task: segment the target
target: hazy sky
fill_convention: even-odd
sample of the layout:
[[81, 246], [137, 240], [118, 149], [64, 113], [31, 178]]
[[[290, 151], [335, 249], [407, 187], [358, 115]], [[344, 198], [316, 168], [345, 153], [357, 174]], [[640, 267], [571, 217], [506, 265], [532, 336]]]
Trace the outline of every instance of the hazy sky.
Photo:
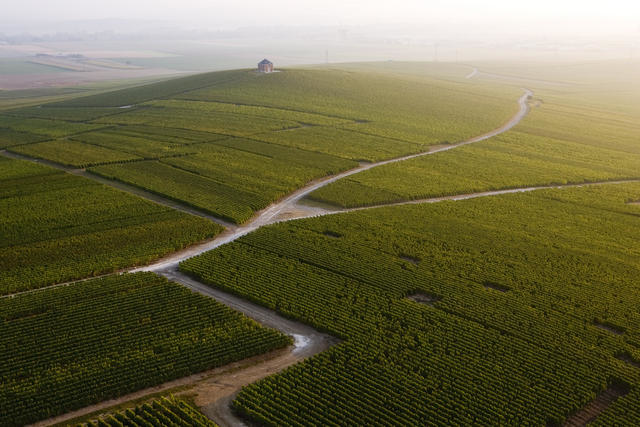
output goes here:
[[208, 28], [265, 25], [348, 25], [406, 23], [428, 25], [451, 25], [460, 30], [467, 28], [474, 31], [485, 29], [490, 32], [499, 31], [537, 35], [550, 34], [615, 34], [640, 35], [640, 1], [635, 0], [467, 0], [197, 0], [5, 0], [1, 19], [14, 25], [24, 22], [44, 20], [52, 21], [118, 18], [162, 20], [191, 24]]

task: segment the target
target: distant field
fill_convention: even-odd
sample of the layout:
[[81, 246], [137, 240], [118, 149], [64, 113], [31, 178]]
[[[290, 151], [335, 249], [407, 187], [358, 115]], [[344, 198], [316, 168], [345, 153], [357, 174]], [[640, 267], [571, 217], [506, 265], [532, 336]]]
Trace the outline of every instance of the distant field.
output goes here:
[[112, 114], [121, 113], [123, 109], [115, 108], [66, 108], [62, 107], [58, 108], [51, 108], [33, 107], [31, 108], [25, 108], [18, 110], [10, 111], [6, 113], [7, 115], [28, 118], [36, 118], [67, 121], [75, 121], [80, 122], [99, 118], [100, 117]]
[[[256, 211], [314, 179], [356, 167], [358, 161], [375, 161], [427, 150], [430, 145], [460, 140], [488, 131], [504, 123], [518, 107], [515, 101], [521, 91], [505, 86], [470, 83], [459, 77], [467, 67], [427, 65], [402, 73], [396, 68], [382, 67], [375, 72], [347, 66], [348, 71], [337, 69], [288, 70], [270, 75], [260, 75], [246, 70], [209, 73], [30, 108], [8, 111], [4, 122], [12, 130], [66, 139], [33, 144], [39, 140], [17, 141], [14, 135], [3, 144], [12, 151], [77, 167], [93, 166], [92, 172], [149, 190], [237, 223], [245, 222]], [[440, 78], [452, 74], [450, 81]]]
[[[0, 423], [4, 426], [19, 426], [76, 409], [114, 397], [285, 346], [290, 343], [290, 338], [266, 328], [217, 302], [150, 273], [139, 273], [114, 276], [8, 298], [0, 299], [0, 407]], [[203, 416], [180, 404], [163, 402], [156, 412], [170, 417], [170, 411], [187, 410], [192, 418], [201, 420]], [[178, 413], [178, 417], [188, 421], [186, 415]]]
[[105, 125], [68, 122], [64, 121], [48, 120], [36, 118], [29, 118], [6, 116], [0, 115], [0, 128], [6, 128], [16, 131], [47, 135], [51, 137], [62, 137], [77, 133], [84, 132], [104, 127]]
[[636, 425], [640, 420], [640, 350], [640, 290], [636, 279], [640, 273], [638, 241], [638, 206], [625, 203], [640, 199], [640, 183], [537, 192], [437, 204], [384, 208], [303, 220], [266, 227], [235, 242], [181, 263], [181, 269], [216, 287], [228, 290], [343, 338], [346, 342], [297, 366], [245, 388], [234, 402], [234, 407], [255, 422], [271, 425], [298, 424], [385, 424], [422, 425], [427, 421], [450, 425], [493, 425], [497, 419], [507, 424], [557, 425], [605, 391], [621, 395], [598, 419], [597, 425]]
[[221, 227], [206, 220], [165, 208], [83, 178], [74, 176], [46, 167], [27, 162], [0, 157], [0, 210], [3, 219], [0, 228], [0, 295], [100, 274], [109, 273], [122, 268], [149, 261], [198, 241], [211, 237], [221, 231]]
[[36, 74], [56, 72], [62, 71], [60, 68], [30, 61], [25, 58], [0, 58], [0, 75], [13, 75]]

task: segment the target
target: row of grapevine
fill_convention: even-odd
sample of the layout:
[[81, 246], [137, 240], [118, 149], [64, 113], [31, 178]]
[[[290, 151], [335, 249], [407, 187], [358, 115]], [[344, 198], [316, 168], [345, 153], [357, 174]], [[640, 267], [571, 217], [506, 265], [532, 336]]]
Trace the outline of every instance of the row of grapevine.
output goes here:
[[174, 397], [164, 397], [112, 414], [107, 414], [85, 423], [78, 424], [76, 427], [120, 427], [124, 426], [139, 427], [145, 427], [149, 426], [160, 427], [182, 427], [186, 426], [201, 427], [216, 427], [215, 423], [208, 419], [196, 409], [181, 399]]
[[139, 273], [107, 277], [0, 300], [0, 391], [0, 425], [22, 425], [208, 369], [226, 364], [288, 345], [290, 338], [260, 325], [223, 305], [150, 273]]
[[122, 163], [142, 159], [142, 157], [136, 155], [121, 151], [114, 150], [103, 146], [88, 144], [72, 140], [55, 140], [31, 144], [25, 144], [11, 148], [11, 151], [32, 157], [49, 160], [67, 166], [71, 166], [81, 168], [99, 164]]

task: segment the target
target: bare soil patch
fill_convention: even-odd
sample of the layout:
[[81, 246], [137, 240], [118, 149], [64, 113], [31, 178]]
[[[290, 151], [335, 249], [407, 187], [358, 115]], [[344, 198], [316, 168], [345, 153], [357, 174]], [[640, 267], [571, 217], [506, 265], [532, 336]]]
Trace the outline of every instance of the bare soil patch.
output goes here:
[[630, 391], [630, 387], [624, 384], [618, 383], [610, 386], [605, 390], [598, 394], [596, 398], [567, 419], [564, 424], [565, 427], [580, 427], [585, 426], [592, 422], [605, 410], [619, 398], [625, 395]]
[[620, 353], [615, 356], [617, 359], [637, 368], [640, 368], [640, 361], [634, 359], [630, 354], [626, 353]]
[[511, 290], [510, 289], [510, 288], [506, 286], [490, 281], [486, 281], [482, 283], [485, 288], [486, 288], [495, 290], [501, 292], [505, 293]]
[[430, 294], [423, 292], [419, 292], [408, 296], [407, 298], [411, 300], [422, 304], [433, 305], [442, 299], [442, 297], [436, 295]]
[[411, 263], [415, 265], [419, 264], [420, 263], [420, 259], [409, 255], [404, 254], [400, 254], [402, 255], [399, 255], [399, 258], [403, 260]]
[[451, 146], [453, 144], [448, 144], [444, 143], [442, 144], [432, 145], [427, 148], [429, 148], [429, 152], [438, 151]]
[[322, 234], [328, 237], [337, 239], [342, 237], [342, 235], [341, 234], [330, 230], [327, 230], [322, 233]]
[[625, 329], [619, 326], [606, 322], [601, 322], [596, 320], [594, 323], [595, 326], [608, 332], [612, 333], [616, 335], [623, 335], [625, 331]]

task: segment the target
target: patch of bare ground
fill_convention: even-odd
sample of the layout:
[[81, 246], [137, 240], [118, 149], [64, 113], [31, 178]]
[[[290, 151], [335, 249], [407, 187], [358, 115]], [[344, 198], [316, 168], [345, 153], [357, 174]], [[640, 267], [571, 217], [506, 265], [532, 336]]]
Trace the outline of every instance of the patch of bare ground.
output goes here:
[[207, 417], [221, 426], [233, 426], [242, 425], [240, 421], [231, 408], [231, 403], [242, 388], [261, 379], [279, 372], [285, 368], [302, 361], [305, 357], [292, 351], [288, 351], [275, 358], [223, 375], [217, 376], [212, 376], [205, 380], [197, 383], [188, 393], [194, 395], [194, 402]]
[[631, 205], [640, 205], [640, 200], [636, 200], [634, 201], [630, 201], [626, 202], [626, 204]]
[[616, 335], [623, 335], [625, 331], [626, 330], [622, 327], [618, 326], [608, 322], [603, 322], [596, 320], [595, 319], [594, 324], [595, 326], [601, 329]]
[[566, 427], [580, 427], [585, 426], [596, 420], [596, 418], [619, 398], [625, 395], [630, 391], [630, 387], [628, 385], [621, 383], [615, 383], [597, 395], [595, 399], [590, 402], [567, 419], [563, 425]]
[[415, 265], [417, 265], [420, 263], [420, 259], [409, 255], [404, 254], [400, 254], [402, 255], [399, 255], [399, 258], [403, 260], [411, 263]]
[[433, 145], [429, 146], [429, 152], [440, 151], [446, 148], [451, 146], [451, 144], [443, 143], [441, 144]]
[[629, 353], [623, 352], [624, 353], [620, 353], [615, 356], [617, 359], [637, 368], [640, 368], [640, 361], [637, 360], [632, 357]]
[[330, 230], [327, 230], [322, 233], [322, 234], [328, 237], [337, 239], [342, 237], [342, 235], [341, 234]]
[[422, 304], [433, 305], [442, 299], [442, 297], [436, 295], [430, 294], [423, 292], [417, 292], [406, 297], [411, 300]]
[[483, 281], [483, 286], [488, 289], [492, 289], [501, 292], [505, 293], [509, 291], [510, 289], [509, 287], [490, 281]]

